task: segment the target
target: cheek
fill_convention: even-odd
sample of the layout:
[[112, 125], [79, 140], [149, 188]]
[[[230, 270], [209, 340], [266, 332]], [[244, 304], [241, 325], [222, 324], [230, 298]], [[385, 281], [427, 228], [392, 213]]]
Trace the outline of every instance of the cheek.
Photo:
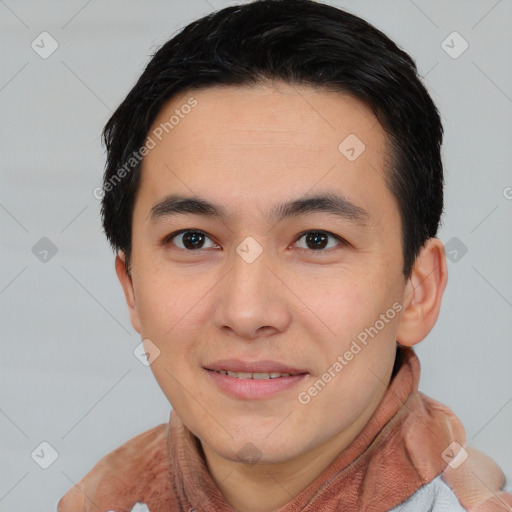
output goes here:
[[191, 330], [195, 322], [191, 322], [187, 315], [190, 308], [179, 289], [171, 285], [163, 278], [161, 273], [156, 272], [152, 274], [140, 274], [139, 279], [141, 286], [135, 288], [137, 305], [141, 328], [141, 338], [152, 342], [158, 351], [158, 357], [151, 363], [151, 369], [160, 386], [166, 395], [176, 386], [172, 376], [183, 375], [187, 370], [183, 363], [190, 361], [188, 354], [190, 350], [189, 340], [193, 339], [192, 333], [185, 333], [187, 329]]
[[373, 285], [377, 281], [362, 273], [345, 271], [337, 275], [324, 276], [313, 279], [303, 280], [298, 291], [297, 295], [304, 298], [304, 302], [308, 309], [308, 315], [319, 328], [318, 337], [323, 332], [319, 339], [336, 340], [336, 349], [341, 349], [362, 330], [369, 325], [373, 324], [380, 313], [385, 311], [388, 306], [381, 310], [385, 301], [385, 295]]
[[136, 300], [141, 326], [141, 334], [144, 339], [150, 339], [160, 350], [160, 358], [151, 365], [157, 379], [169, 380], [166, 370], [174, 375], [184, 377], [194, 371], [201, 358], [199, 351], [202, 330], [208, 325], [212, 300], [211, 290], [215, 282], [216, 275], [194, 276], [194, 269], [177, 272], [171, 272], [162, 265], [154, 264], [141, 267], [135, 287]]
[[200, 305], [196, 294], [186, 293], [180, 286], [176, 286], [167, 278], [163, 278], [163, 274], [157, 271], [153, 274], [145, 274], [141, 279], [142, 286], [137, 290], [137, 296], [141, 327], [141, 334], [144, 339], [149, 339], [157, 347], [158, 355], [151, 364], [150, 368], [160, 388], [174, 408], [180, 411], [186, 410], [190, 392], [195, 395], [195, 390], [190, 383], [194, 376], [194, 363], [197, 359], [195, 341], [198, 337], [197, 330], [202, 323], [193, 318], [198, 315]]
[[[319, 331], [310, 333], [319, 349], [317, 353], [319, 360], [317, 379], [323, 374], [328, 379], [334, 374], [323, 399], [325, 405], [335, 407], [341, 396], [346, 406], [355, 413], [381, 386], [379, 379], [385, 380], [394, 360], [395, 348], [395, 337], [399, 321], [399, 314], [393, 306], [398, 304], [394, 299], [395, 291], [390, 281], [382, 276], [371, 275], [360, 272], [327, 279], [315, 288], [317, 292], [307, 294], [309, 307], [318, 314], [321, 321], [315, 321]], [[330, 370], [330, 376], [324, 373]]]
[[186, 321], [188, 316], [194, 313], [193, 306], [197, 299], [197, 292], [191, 282], [184, 282], [183, 278], [177, 278], [157, 265], [152, 266], [148, 268], [142, 268], [135, 285], [135, 297], [144, 335], [148, 337], [154, 337], [162, 340], [172, 335], [173, 331], [181, 329], [190, 323]]

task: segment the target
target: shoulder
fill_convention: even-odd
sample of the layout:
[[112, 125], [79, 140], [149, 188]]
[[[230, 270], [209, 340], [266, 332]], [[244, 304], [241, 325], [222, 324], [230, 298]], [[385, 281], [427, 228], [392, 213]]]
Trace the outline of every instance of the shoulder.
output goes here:
[[466, 445], [463, 447], [459, 446], [448, 449], [449, 453], [446, 453], [448, 464], [442, 475], [442, 479], [450, 488], [464, 507], [471, 512], [507, 512], [512, 510], [512, 495], [505, 490], [505, 477], [500, 467], [489, 457], [472, 446]]
[[131, 510], [136, 502], [145, 502], [151, 495], [153, 501], [164, 495], [169, 499], [171, 492], [170, 466], [167, 442], [168, 432], [168, 424], [164, 423], [136, 436], [103, 457], [82, 479], [62, 497], [58, 504], [58, 512], [87, 512], [91, 510]]
[[[404, 502], [389, 512], [507, 512], [512, 510], [512, 494], [504, 491], [502, 487], [503, 480], [500, 471], [488, 457], [472, 448], [466, 446], [459, 456], [459, 462], [454, 461], [453, 467], [448, 466], [447, 470], [430, 482], [422, 486], [409, 498]], [[455, 471], [461, 467], [457, 464], [464, 459], [468, 461], [468, 465], [459, 472]]]
[[[505, 478], [499, 466], [489, 457], [475, 448], [467, 444], [465, 430], [460, 421], [450, 408], [422, 393], [418, 393], [408, 409], [409, 414], [405, 415], [401, 433], [404, 438], [408, 458], [412, 463], [424, 483], [410, 499], [396, 508], [396, 512], [428, 510], [434, 512], [455, 511], [484, 512], [512, 511], [512, 494], [504, 490]], [[432, 478], [432, 469], [437, 477]]]

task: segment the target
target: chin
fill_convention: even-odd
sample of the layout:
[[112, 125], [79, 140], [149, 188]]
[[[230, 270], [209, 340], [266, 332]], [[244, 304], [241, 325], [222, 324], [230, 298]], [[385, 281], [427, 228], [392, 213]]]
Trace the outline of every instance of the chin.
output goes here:
[[240, 462], [248, 465], [259, 464], [274, 464], [286, 462], [300, 455], [302, 451], [299, 441], [288, 436], [285, 441], [279, 437], [265, 439], [260, 430], [252, 435], [249, 433], [243, 436], [236, 436], [227, 443], [223, 442], [217, 442], [210, 443], [208, 439], [205, 440], [213, 450], [220, 456], [234, 462]]

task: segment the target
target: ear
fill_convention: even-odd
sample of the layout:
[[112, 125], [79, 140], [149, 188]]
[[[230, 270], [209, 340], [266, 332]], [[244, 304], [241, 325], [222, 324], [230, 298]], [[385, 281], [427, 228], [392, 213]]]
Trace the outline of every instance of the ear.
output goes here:
[[403, 299], [404, 308], [401, 318], [396, 338], [399, 344], [405, 346], [412, 346], [423, 340], [433, 328], [438, 318], [443, 294], [447, 283], [447, 268], [444, 245], [438, 238], [430, 238], [422, 248], [416, 259], [411, 275], [405, 289]]
[[125, 263], [125, 256], [123, 252], [119, 251], [115, 260], [115, 267], [118, 278], [123, 289], [127, 305], [128, 305], [129, 312], [132, 325], [137, 332], [141, 334], [141, 326], [135, 296], [133, 284], [131, 276], [128, 274]]

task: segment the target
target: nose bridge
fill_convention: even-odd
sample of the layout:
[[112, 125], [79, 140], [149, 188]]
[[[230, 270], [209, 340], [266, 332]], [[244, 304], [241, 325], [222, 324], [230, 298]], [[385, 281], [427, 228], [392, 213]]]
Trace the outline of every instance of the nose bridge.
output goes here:
[[232, 258], [232, 268], [228, 275], [229, 280], [233, 289], [232, 292], [240, 297], [245, 297], [245, 299], [263, 299], [266, 294], [266, 285], [268, 282], [270, 273], [267, 267], [269, 258], [268, 251], [264, 251], [262, 246], [249, 236], [236, 248], [236, 252]]
[[241, 336], [253, 337], [261, 327], [270, 327], [280, 330], [285, 327], [288, 316], [285, 301], [281, 288], [274, 282], [275, 278], [269, 268], [269, 259], [271, 255], [256, 245], [254, 240], [245, 240], [236, 248], [236, 252], [232, 256], [231, 267], [223, 281], [223, 285], [219, 290], [219, 294], [215, 309], [215, 321], [220, 329], [228, 327]]

